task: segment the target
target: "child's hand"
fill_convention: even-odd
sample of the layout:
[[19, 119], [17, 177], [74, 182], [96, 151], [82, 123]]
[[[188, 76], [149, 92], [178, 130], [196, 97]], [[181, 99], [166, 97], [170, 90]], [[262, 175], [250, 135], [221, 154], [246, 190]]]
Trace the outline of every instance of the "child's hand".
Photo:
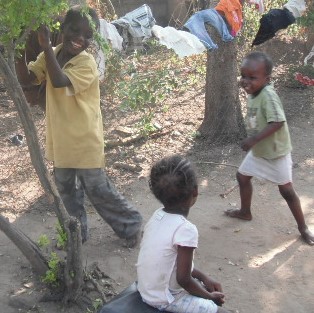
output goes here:
[[48, 27], [44, 25], [41, 25], [38, 30], [38, 40], [41, 47], [44, 50], [49, 47], [51, 43], [50, 42], [50, 32]]
[[241, 142], [241, 147], [243, 151], [249, 151], [256, 143], [255, 138], [253, 137], [249, 137], [245, 139]]
[[221, 284], [209, 277], [208, 277], [202, 281], [203, 285], [204, 285], [206, 290], [209, 292], [213, 292], [215, 291], [222, 292], [222, 289]]
[[219, 292], [213, 292], [211, 293], [211, 297], [210, 301], [211, 300], [217, 304], [219, 306], [221, 306], [224, 302], [224, 297], [225, 297], [223, 293]]

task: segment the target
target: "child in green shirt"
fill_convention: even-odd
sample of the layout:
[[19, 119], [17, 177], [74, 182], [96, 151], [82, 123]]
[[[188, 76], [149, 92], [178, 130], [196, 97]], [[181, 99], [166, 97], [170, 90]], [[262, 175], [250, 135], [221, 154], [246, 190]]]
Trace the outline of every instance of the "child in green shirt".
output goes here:
[[281, 102], [272, 85], [269, 84], [273, 65], [271, 59], [265, 54], [261, 52], [254, 52], [247, 55], [242, 62], [241, 71], [241, 85], [249, 96], [248, 101], [247, 126], [249, 137], [244, 140], [241, 144], [241, 148], [248, 152], [237, 173], [237, 179], [240, 187], [241, 209], [230, 209], [225, 212], [227, 216], [247, 220], [252, 220], [251, 207], [251, 202], [253, 189], [251, 181], [253, 176], [268, 180], [278, 185], [279, 191], [282, 196], [286, 201], [296, 221], [303, 240], [310, 245], [314, 245], [314, 235], [307, 227], [301, 207], [300, 200], [293, 187], [292, 180], [292, 167], [291, 152], [292, 148], [286, 119]]

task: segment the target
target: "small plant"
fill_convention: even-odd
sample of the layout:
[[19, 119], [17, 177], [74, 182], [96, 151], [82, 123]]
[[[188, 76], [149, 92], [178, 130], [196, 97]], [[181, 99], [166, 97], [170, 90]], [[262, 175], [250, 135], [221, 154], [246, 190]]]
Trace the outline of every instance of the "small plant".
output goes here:
[[153, 115], [152, 113], [147, 115], [146, 115], [141, 118], [141, 119], [137, 124], [137, 125], [140, 130], [140, 132], [143, 136], [147, 136], [157, 130], [157, 129], [152, 123]]
[[50, 258], [48, 262], [48, 265], [49, 269], [46, 273], [44, 277], [42, 277], [42, 280], [43, 282], [55, 287], [58, 286], [58, 278], [59, 266], [60, 260], [55, 252], [51, 252]]
[[88, 307], [86, 313], [94, 313], [98, 312], [99, 308], [103, 305], [103, 303], [102, 299], [98, 298], [97, 298], [93, 301], [92, 306], [92, 307], [90, 310]]
[[191, 133], [191, 137], [194, 139], [201, 138], [202, 136], [202, 135], [200, 131], [197, 130]]
[[57, 243], [56, 245], [58, 249], [65, 249], [67, 242], [67, 235], [60, 223], [59, 222], [56, 224], [57, 236]]
[[37, 242], [40, 248], [42, 248], [47, 247], [50, 243], [50, 241], [47, 235], [43, 234], [42, 236], [41, 234]]
[[312, 9], [309, 9], [306, 13], [305, 15], [304, 15], [299, 18], [299, 24], [304, 27], [311, 27], [314, 23], [314, 7], [312, 4]]
[[105, 95], [112, 99], [116, 94], [118, 89], [118, 84], [121, 79], [122, 81], [122, 68], [124, 65], [124, 61], [121, 53], [115, 50], [112, 49], [108, 49], [110, 50], [106, 53], [106, 66], [105, 77], [103, 85], [103, 88]]

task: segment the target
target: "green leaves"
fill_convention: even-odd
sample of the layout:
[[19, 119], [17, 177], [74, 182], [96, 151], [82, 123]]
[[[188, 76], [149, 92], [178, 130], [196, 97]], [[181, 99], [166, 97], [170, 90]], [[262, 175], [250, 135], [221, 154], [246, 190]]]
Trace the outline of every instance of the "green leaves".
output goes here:
[[58, 275], [60, 260], [56, 253], [55, 252], [51, 252], [50, 258], [48, 262], [48, 265], [49, 269], [46, 273], [45, 276], [41, 277], [43, 282], [55, 287], [58, 286], [59, 281], [58, 280]]
[[46, 24], [51, 27], [53, 24], [53, 17], [63, 11], [67, 9], [67, 1], [63, 0], [9, 0], [11, 1], [4, 0], [0, 0], [0, 42], [5, 45], [7, 45], [22, 37], [24, 33], [38, 28], [40, 24]]

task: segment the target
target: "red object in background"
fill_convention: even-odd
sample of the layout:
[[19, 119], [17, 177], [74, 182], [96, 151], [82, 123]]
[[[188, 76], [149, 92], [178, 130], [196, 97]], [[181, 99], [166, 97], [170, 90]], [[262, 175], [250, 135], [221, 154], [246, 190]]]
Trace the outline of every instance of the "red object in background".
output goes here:
[[312, 79], [307, 76], [303, 75], [300, 73], [295, 73], [295, 79], [301, 83], [307, 86], [314, 86], [314, 79]]

